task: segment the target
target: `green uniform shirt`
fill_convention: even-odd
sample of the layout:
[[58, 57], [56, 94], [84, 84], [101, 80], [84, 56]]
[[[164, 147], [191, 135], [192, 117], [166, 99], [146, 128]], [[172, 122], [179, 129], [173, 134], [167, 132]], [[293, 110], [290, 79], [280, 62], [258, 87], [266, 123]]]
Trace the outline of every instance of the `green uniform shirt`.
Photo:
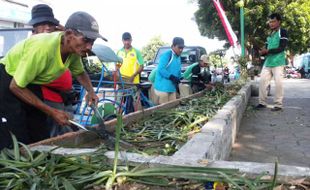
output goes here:
[[191, 81], [192, 77], [192, 71], [193, 67], [194, 67], [199, 64], [198, 62], [196, 63], [194, 63], [189, 66], [188, 66], [183, 74], [183, 78], [187, 80]]
[[18, 86], [23, 88], [24, 87], [31, 83], [34, 84], [47, 84], [58, 78], [62, 74], [63, 74], [68, 67], [74, 77], [80, 74], [84, 71], [80, 56], [76, 54], [70, 54], [65, 63], [62, 62], [60, 51], [61, 37], [64, 34], [61, 32], [54, 32], [52, 33], [45, 33], [34, 35], [27, 39], [20, 42], [14, 46], [0, 62], [5, 65], [5, 70], [9, 75], [13, 76]]
[[[264, 65], [267, 67], [274, 67], [281, 66], [286, 64], [285, 56], [285, 52], [283, 50], [282, 52], [274, 54], [268, 54], [265, 61]], [[281, 36], [280, 28], [278, 31], [271, 34], [267, 39], [267, 48], [268, 50], [278, 48], [280, 44], [280, 39], [282, 38], [286, 38], [286, 36]]]

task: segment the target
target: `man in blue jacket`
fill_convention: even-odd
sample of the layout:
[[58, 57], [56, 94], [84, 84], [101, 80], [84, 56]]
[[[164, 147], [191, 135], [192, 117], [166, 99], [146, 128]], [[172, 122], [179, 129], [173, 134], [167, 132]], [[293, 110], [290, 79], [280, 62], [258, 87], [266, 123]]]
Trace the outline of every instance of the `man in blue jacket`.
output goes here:
[[181, 71], [181, 60], [180, 56], [184, 48], [184, 39], [180, 37], [175, 37], [172, 43], [171, 50], [169, 50], [162, 55], [161, 55], [159, 63], [157, 69], [155, 81], [154, 85], [155, 91], [155, 95], [158, 96], [158, 100], [159, 104], [162, 104], [176, 99], [176, 89], [179, 83], [180, 83]]

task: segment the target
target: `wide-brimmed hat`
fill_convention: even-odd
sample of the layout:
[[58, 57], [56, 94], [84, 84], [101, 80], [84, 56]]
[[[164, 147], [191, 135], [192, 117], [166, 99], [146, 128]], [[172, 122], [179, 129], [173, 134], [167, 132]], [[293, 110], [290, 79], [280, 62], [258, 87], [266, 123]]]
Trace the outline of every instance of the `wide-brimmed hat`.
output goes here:
[[86, 37], [92, 39], [100, 38], [104, 40], [105, 41], [107, 41], [107, 39], [103, 37], [103, 36], [99, 34], [99, 27], [97, 21], [89, 14], [85, 12], [79, 11], [74, 13], [68, 18], [68, 19], [65, 25], [65, 28], [70, 29], [74, 29], [80, 32]]
[[41, 23], [46, 22], [51, 23], [55, 25], [59, 25], [59, 21], [58, 20], [54, 18], [54, 16], [52, 8], [45, 4], [38, 4], [33, 7], [31, 11], [31, 19], [28, 23], [28, 24], [33, 26], [38, 24]]

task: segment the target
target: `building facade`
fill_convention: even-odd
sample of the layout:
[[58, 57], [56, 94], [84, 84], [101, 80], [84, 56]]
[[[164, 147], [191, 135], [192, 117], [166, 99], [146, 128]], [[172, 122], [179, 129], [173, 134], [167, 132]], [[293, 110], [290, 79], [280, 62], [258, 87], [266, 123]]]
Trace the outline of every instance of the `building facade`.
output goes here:
[[50, 2], [45, 0], [0, 0], [0, 28], [20, 28], [29, 27], [27, 24], [28, 22], [31, 18], [31, 9], [34, 5], [42, 3], [45, 4], [50, 4]]

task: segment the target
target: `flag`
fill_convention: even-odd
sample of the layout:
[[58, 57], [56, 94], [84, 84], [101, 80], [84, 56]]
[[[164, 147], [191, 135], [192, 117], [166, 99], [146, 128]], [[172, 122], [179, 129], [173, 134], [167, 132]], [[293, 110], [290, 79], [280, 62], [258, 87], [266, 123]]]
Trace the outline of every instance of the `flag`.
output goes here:
[[238, 40], [236, 35], [232, 29], [232, 28], [225, 14], [225, 12], [219, 0], [213, 0], [213, 3], [217, 11], [221, 21], [224, 28], [230, 44], [231, 46], [236, 47], [238, 46]]

